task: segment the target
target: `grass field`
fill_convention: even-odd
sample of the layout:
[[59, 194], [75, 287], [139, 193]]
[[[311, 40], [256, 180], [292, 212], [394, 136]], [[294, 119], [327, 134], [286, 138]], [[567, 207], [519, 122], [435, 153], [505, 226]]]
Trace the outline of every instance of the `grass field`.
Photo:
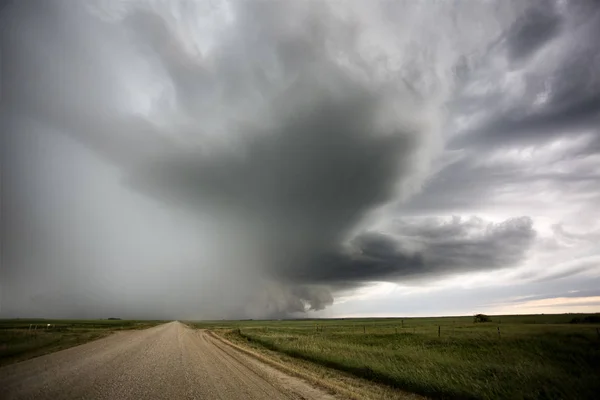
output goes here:
[[0, 321], [0, 366], [20, 361], [81, 344], [106, 336], [115, 331], [133, 329], [142, 329], [162, 323], [161, 321], [104, 320], [57, 320], [35, 319], [9, 319]]
[[388, 386], [435, 398], [490, 399], [595, 399], [600, 397], [600, 337], [598, 324], [569, 324], [573, 318], [584, 319], [587, 315], [566, 314], [558, 315], [492, 316], [492, 322], [474, 324], [473, 317], [378, 319], [303, 320], [287, 321], [218, 321], [192, 323], [194, 327], [210, 329], [232, 341], [256, 348], [279, 352], [295, 358], [338, 370]]

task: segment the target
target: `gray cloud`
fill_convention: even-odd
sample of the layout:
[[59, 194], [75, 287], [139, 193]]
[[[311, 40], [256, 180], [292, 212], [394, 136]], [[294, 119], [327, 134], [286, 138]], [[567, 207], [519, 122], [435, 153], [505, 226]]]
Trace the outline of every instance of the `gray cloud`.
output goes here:
[[[164, 152], [150, 163], [139, 165], [130, 177], [131, 184], [141, 190], [176, 203], [182, 201], [193, 207], [204, 207], [217, 216], [223, 210], [235, 220], [232, 229], [252, 237], [264, 253], [260, 268], [261, 273], [289, 288], [272, 288], [268, 304], [275, 304], [287, 311], [301, 311], [305, 300], [310, 308], [318, 310], [333, 302], [327, 288], [308, 286], [323, 283], [336, 283], [313, 276], [307, 261], [316, 255], [332, 253], [362, 218], [373, 208], [387, 201], [399, 188], [406, 196], [407, 187], [423, 168], [424, 140], [429, 134], [408, 116], [391, 114], [385, 103], [403, 100], [408, 107], [414, 100], [406, 93], [366, 86], [332, 60], [328, 50], [319, 47], [318, 38], [275, 36], [268, 32], [269, 37], [262, 38], [261, 43], [276, 40], [273, 46], [285, 50], [277, 54], [277, 66], [285, 76], [293, 76], [293, 80], [276, 95], [277, 99], [263, 119], [269, 124], [245, 130], [233, 149], [214, 150], [202, 156], [196, 151]], [[304, 58], [293, 61], [298, 52], [289, 52], [288, 47], [298, 47], [310, 52], [310, 64]], [[366, 281], [379, 275], [368, 266], [363, 266], [362, 277]], [[315, 20], [316, 28], [331, 29], [332, 25], [324, 26], [320, 20]], [[228, 71], [234, 78], [245, 71]], [[252, 7], [245, 12], [257, 13]]]
[[552, 228], [555, 237], [564, 242], [568, 245], [580, 242], [597, 243], [600, 239], [600, 230], [596, 231], [587, 232], [581, 233], [570, 232], [564, 228], [563, 224], [555, 224]]
[[582, 289], [580, 290], [575, 290], [552, 292], [553, 291], [538, 294], [530, 295], [525, 298], [514, 298], [509, 301], [515, 303], [524, 301], [539, 300], [545, 299], [562, 298], [572, 298], [589, 297], [593, 297], [600, 296], [600, 290], [596, 289]]
[[534, 243], [536, 236], [532, 220], [527, 217], [514, 218], [500, 223], [492, 223], [476, 217], [465, 219], [455, 217], [450, 220], [428, 218], [396, 221], [390, 233], [370, 232], [359, 233], [352, 241], [349, 248], [336, 254], [328, 254], [311, 259], [307, 267], [295, 269], [293, 278], [297, 280], [324, 282], [335, 284], [343, 284], [373, 280], [393, 281], [432, 276], [443, 276], [458, 272], [481, 271], [515, 266], [525, 260], [527, 253]]
[[[326, 48], [322, 37], [336, 38], [346, 31], [345, 23], [320, 5], [295, 7], [272, 4], [265, 10], [262, 4], [240, 4], [237, 10], [238, 29], [225, 38], [223, 49], [214, 53], [210, 72], [197, 57], [186, 52], [182, 41], [169, 26], [168, 19], [145, 9], [133, 9], [123, 23], [126, 29], [88, 18], [83, 9], [66, 10], [60, 2], [37, 9], [31, 3], [13, 10], [13, 35], [5, 39], [10, 62], [5, 71], [9, 77], [4, 96], [13, 115], [25, 114], [67, 133], [117, 164], [130, 185], [174, 205], [183, 204], [209, 216], [214, 228], [213, 247], [238, 253], [233, 258], [215, 251], [219, 274], [241, 279], [252, 273], [267, 280], [268, 313], [302, 311], [305, 300], [311, 309], [320, 309], [333, 301], [327, 289], [297, 285], [288, 272], [303, 266], [295, 261], [337, 245], [370, 209], [386, 201], [400, 189], [406, 196], [409, 184], [419, 180], [428, 162], [428, 142], [433, 135], [413, 113], [397, 114], [398, 102], [406, 111], [419, 105], [403, 87], [374, 81], [374, 73], [361, 65], [353, 41], [337, 40]], [[140, 65], [135, 57], [126, 55], [127, 42], [148, 60], [147, 69], [175, 87], [175, 130], [162, 127], [156, 119], [132, 116], [112, 108], [121, 94], [112, 75], [126, 65]], [[295, 10], [308, 16], [301, 27], [282, 26], [279, 20]], [[352, 66], [342, 66], [335, 58], [336, 51], [343, 51]], [[215, 126], [227, 132], [226, 146], [219, 144], [223, 137], [215, 137]], [[264, 96], [263, 109], [252, 106]], [[250, 41], [258, 47], [249, 55]], [[220, 111], [211, 106], [210, 101], [220, 104]], [[262, 50], [272, 52], [266, 61]], [[256, 72], [262, 73], [264, 79], [256, 79]], [[263, 285], [250, 279], [248, 285]], [[256, 126], [247, 127], [250, 118]], [[260, 291], [258, 286], [245, 291]], [[362, 72], [372, 75], [361, 79]]]
[[[552, 150], [541, 144], [528, 151], [536, 155], [537, 159], [533, 159], [526, 155], [510, 158], [511, 154], [517, 154], [519, 147], [510, 147], [505, 150], [491, 147], [484, 151], [467, 151], [451, 161], [428, 179], [422, 191], [410, 199], [407, 204], [401, 204], [398, 208], [414, 214], [457, 213], [482, 212], [519, 207], [526, 213], [532, 213], [540, 207], [553, 208], [559, 204], [556, 200], [593, 206], [600, 197], [600, 177], [595, 167], [594, 155], [589, 154], [591, 142], [585, 138], [574, 146], [560, 149], [553, 154], [546, 154]], [[523, 204], [520, 199], [530, 194], [527, 204]], [[536, 196], [543, 191], [548, 196]]]
[[506, 38], [509, 58], [513, 60], [517, 60], [525, 58], [531, 55], [548, 41], [559, 34], [561, 26], [561, 17], [556, 8], [556, 4], [549, 2], [537, 2], [539, 3], [531, 7], [516, 21], [514, 25], [509, 31]]
[[[485, 56], [473, 64], [466, 80], [495, 79], [492, 89], [482, 93], [475, 94], [467, 90], [457, 95], [455, 108], [463, 110], [469, 109], [475, 113], [485, 109], [485, 117], [471, 128], [457, 136], [450, 144], [453, 148], [470, 147], [504, 146], [536, 143], [565, 135], [593, 132], [595, 138], [593, 148], [598, 149], [599, 132], [597, 127], [600, 116], [600, 82], [597, 72], [600, 68], [598, 41], [593, 39], [600, 35], [600, 9], [591, 2], [566, 2], [559, 13], [557, 5], [541, 3], [531, 8]], [[513, 68], [499, 70], [495, 63], [503, 56], [508, 64], [519, 61], [518, 65]], [[544, 56], [532, 57], [534, 52], [545, 51]], [[513, 75], [511, 82], [505, 81], [509, 72]]]
[[[543, 209], [554, 209], [560, 204], [577, 204], [581, 211], [571, 213], [569, 207], [562, 207], [567, 223], [584, 214], [596, 215], [594, 205], [600, 198], [598, 171], [595, 167], [600, 148], [599, 105], [600, 82], [597, 75], [600, 50], [597, 41], [600, 13], [596, 3], [584, 1], [568, 2], [535, 2], [484, 52], [465, 57], [458, 63], [456, 92], [449, 104], [451, 111], [447, 132], [449, 136], [448, 149], [435, 173], [430, 176], [421, 192], [399, 208], [404, 212], [433, 214], [438, 213], [509, 212], [520, 208], [524, 214], [532, 215]], [[523, 195], [529, 199], [522, 203]]]
[[[334, 292], [356, 288], [370, 281], [395, 281], [502, 268], [521, 264], [536, 237], [531, 219], [525, 217], [494, 224], [480, 219], [397, 223], [391, 230], [376, 233], [369, 229], [375, 210], [390, 202], [403, 202], [417, 193], [441, 148], [445, 103], [476, 112], [472, 104], [483, 99], [459, 92], [475, 79], [490, 80], [485, 74], [494, 48], [501, 48], [511, 59], [526, 63], [572, 25], [558, 12], [533, 11], [519, 19], [522, 3], [502, 3], [496, 16], [483, 5], [432, 8], [430, 13], [372, 5], [346, 15], [332, 3], [241, 2], [233, 4], [231, 20], [204, 38], [185, 15], [201, 15], [192, 3], [183, 14], [179, 4], [134, 4], [120, 14], [93, 18], [85, 7], [59, 1], [13, 6], [5, 20], [11, 35], [2, 35], [4, 122], [18, 126], [25, 118], [63, 134], [93, 150], [117, 170], [127, 187], [162, 201], [165, 208], [189, 211], [205, 233], [197, 241], [204, 254], [173, 269], [190, 278], [178, 278], [174, 287], [185, 289], [173, 298], [173, 310], [180, 303], [212, 316], [277, 316], [331, 306]], [[483, 123], [483, 133], [468, 143], [485, 148], [523, 128], [534, 138], [536, 128], [562, 121], [593, 121], [596, 90], [574, 98], [591, 70], [572, 86], [563, 87], [560, 78], [582, 65], [577, 55], [564, 68], [551, 71], [552, 94], [546, 108], [530, 115], [516, 107], [501, 111], [502, 89], [480, 101], [494, 111]], [[471, 201], [473, 190], [498, 182], [485, 173], [469, 175], [475, 164], [458, 162], [451, 165], [427, 184], [423, 204]], [[483, 59], [468, 66], [459, 86], [452, 72], [466, 54], [482, 54], [481, 49], [489, 49]], [[14, 247], [10, 258], [22, 260], [9, 268], [8, 276], [18, 276], [16, 264], [30, 266], [44, 257], [23, 255], [26, 249]], [[437, 189], [451, 187], [458, 178], [467, 180], [436, 199], [430, 196], [429, 184], [445, 174], [451, 177]], [[61, 299], [51, 290], [48, 298], [61, 310], [85, 291]], [[517, 169], [490, 170], [500, 181], [509, 180]], [[156, 271], [143, 280], [155, 289], [164, 276]], [[17, 221], [3, 222], [3, 236], [17, 232]], [[590, 31], [577, 33], [581, 38], [593, 31], [593, 15], [583, 25]], [[144, 303], [153, 291], [139, 288], [139, 303]], [[48, 262], [59, 271], [66, 254]], [[471, 32], [482, 20], [488, 29], [475, 35]], [[120, 279], [131, 279], [125, 271], [112, 272]], [[14, 212], [18, 205], [8, 203], [2, 212]], [[81, 257], [103, 263], [90, 251]], [[14, 189], [24, 177], [11, 175]], [[31, 208], [44, 206], [41, 196]], [[403, 209], [410, 214], [415, 201]], [[26, 208], [29, 219], [39, 220]]]

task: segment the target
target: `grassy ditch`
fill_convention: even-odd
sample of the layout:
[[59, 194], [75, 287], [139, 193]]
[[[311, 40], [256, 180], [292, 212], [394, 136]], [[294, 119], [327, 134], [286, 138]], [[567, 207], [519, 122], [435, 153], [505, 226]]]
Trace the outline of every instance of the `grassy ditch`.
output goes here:
[[572, 316], [547, 316], [495, 316], [487, 323], [473, 323], [473, 317], [352, 320], [251, 321], [199, 323], [197, 327], [211, 327], [228, 339], [238, 343], [246, 343], [275, 351], [322, 366], [342, 371], [384, 385], [436, 398], [487, 399], [594, 399], [600, 391], [600, 338], [596, 324], [571, 324]]

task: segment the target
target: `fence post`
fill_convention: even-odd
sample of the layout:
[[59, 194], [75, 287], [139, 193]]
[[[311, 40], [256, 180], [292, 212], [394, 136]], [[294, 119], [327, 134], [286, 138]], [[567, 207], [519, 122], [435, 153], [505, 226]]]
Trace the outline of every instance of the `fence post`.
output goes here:
[[398, 331], [397, 327], [395, 327], [395, 328], [395, 332], [397, 335]]
[[401, 324], [402, 328], [404, 327], [403, 324], [403, 320], [401, 320]]
[[441, 326], [438, 326], [438, 337], [441, 337]]
[[501, 336], [500, 328], [499, 325], [497, 329], [498, 335], [499, 339]]
[[366, 328], [367, 327], [363, 326], [363, 333], [366, 334]]

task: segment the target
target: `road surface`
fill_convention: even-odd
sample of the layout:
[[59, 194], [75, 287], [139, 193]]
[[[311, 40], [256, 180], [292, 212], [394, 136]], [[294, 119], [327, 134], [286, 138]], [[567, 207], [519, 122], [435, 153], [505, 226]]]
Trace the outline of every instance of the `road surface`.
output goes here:
[[58, 352], [0, 368], [0, 399], [50, 399], [54, 400], [67, 399], [268, 399], [324, 399], [332, 397], [303, 381], [286, 375], [247, 356], [214, 338], [204, 331], [191, 329], [177, 321], [145, 330], [120, 332], [99, 340]]

